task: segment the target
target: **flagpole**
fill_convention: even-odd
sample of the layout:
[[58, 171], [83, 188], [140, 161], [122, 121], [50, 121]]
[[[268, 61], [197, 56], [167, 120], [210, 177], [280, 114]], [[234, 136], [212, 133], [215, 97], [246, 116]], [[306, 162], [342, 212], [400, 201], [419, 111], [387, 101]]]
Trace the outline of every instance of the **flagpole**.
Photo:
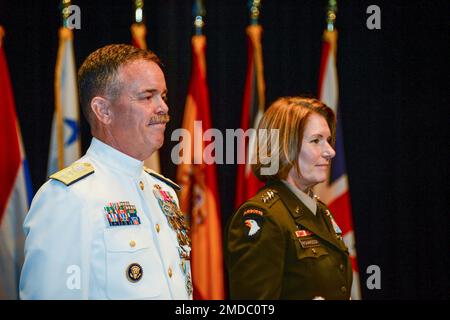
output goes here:
[[[143, 13], [144, 5], [144, 0], [133, 0], [134, 6], [134, 23], [132, 24], [130, 29], [134, 43], [133, 44], [137, 47], [143, 49], [147, 49], [146, 39], [145, 41], [147, 30], [144, 21], [144, 11]], [[157, 171], [159, 172], [159, 167]], [[154, 169], [156, 168], [151, 168]]]
[[205, 24], [204, 19], [206, 12], [204, 5], [203, 0], [196, 0], [193, 6], [194, 24], [195, 35], [199, 36], [204, 34], [203, 33], [203, 28]]
[[250, 24], [247, 30], [251, 37], [254, 44], [255, 56], [256, 72], [258, 91], [259, 103], [258, 108], [263, 114], [265, 107], [265, 85], [263, 71], [262, 51], [261, 40], [262, 28], [259, 22], [259, 19], [261, 11], [261, 0], [249, 0], [248, 4], [249, 12]]
[[[193, 7], [192, 12], [194, 19], [193, 26], [194, 24], [194, 34], [192, 37], [192, 44], [193, 50], [198, 53], [203, 50], [206, 44], [206, 38], [204, 34], [204, 31], [206, 11], [203, 0], [195, 0]], [[199, 59], [199, 63], [202, 73], [206, 75], [206, 67], [204, 59]]]
[[137, 24], [142, 24], [144, 19], [143, 14], [144, 0], [134, 0], [135, 14], [135, 23]]
[[330, 31], [330, 32], [335, 30], [335, 23], [337, 11], [337, 0], [329, 0], [328, 3], [327, 12], [327, 16], [326, 20], [327, 24], [327, 30]]
[[249, 9], [250, 21], [250, 25], [258, 25], [259, 23], [260, 10], [261, 4], [261, 0], [249, 0], [248, 5]]

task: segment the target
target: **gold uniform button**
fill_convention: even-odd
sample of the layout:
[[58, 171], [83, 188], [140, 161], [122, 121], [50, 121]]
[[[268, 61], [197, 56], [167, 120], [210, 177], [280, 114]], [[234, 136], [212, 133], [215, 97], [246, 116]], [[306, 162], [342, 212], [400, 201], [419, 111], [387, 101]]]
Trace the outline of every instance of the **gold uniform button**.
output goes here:
[[342, 264], [341, 263], [339, 267], [341, 271], [344, 271], [344, 265]]
[[157, 232], [158, 234], [160, 231], [160, 225], [158, 224], [157, 223], [155, 227]]
[[144, 191], [144, 185], [142, 181], [141, 182], [140, 180], [139, 185], [142, 191], [143, 189]]
[[172, 270], [169, 266], [168, 273], [168, 274], [171, 279], [172, 275]]
[[317, 255], [317, 253], [315, 249], [313, 247], [312, 250], [311, 250], [314, 255]]
[[342, 286], [341, 289], [342, 293], [346, 293], [347, 292], [347, 288], [344, 286]]
[[132, 239], [129, 243], [130, 247], [132, 247], [132, 248], [136, 246], [136, 242], [133, 240]]

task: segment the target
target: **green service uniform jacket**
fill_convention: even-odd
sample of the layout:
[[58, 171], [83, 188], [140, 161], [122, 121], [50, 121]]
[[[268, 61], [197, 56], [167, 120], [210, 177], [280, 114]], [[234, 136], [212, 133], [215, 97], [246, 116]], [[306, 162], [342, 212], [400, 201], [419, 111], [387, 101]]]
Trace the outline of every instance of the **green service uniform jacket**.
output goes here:
[[349, 299], [352, 281], [352, 270], [348, 250], [343, 241], [341, 235], [336, 233], [331, 214], [322, 202], [318, 201], [316, 215], [311, 212], [289, 188], [282, 181], [275, 181], [265, 186], [252, 198], [243, 204], [230, 219], [226, 227], [224, 243], [226, 264], [228, 269], [230, 298], [235, 299]]

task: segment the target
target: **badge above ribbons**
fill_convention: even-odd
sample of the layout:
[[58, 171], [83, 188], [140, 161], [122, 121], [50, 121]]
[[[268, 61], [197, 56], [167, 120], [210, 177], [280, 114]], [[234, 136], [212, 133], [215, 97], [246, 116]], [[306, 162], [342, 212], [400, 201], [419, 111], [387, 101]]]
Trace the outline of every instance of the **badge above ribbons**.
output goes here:
[[170, 226], [176, 233], [179, 246], [178, 249], [181, 260], [180, 266], [185, 276], [186, 288], [189, 296], [192, 296], [193, 290], [190, 267], [190, 261], [191, 241], [188, 235], [189, 228], [186, 223], [184, 214], [182, 213], [173, 197], [169, 192], [162, 189], [160, 185], [156, 184], [154, 186], [153, 193], [158, 202], [159, 205], [167, 219]]

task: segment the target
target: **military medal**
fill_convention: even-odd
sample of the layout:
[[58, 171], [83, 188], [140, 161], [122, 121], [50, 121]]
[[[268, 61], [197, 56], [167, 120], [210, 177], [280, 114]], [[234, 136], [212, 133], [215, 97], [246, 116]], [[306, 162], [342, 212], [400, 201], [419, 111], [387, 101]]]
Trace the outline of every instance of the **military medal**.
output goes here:
[[185, 274], [186, 282], [186, 289], [189, 297], [191, 297], [193, 293], [193, 285], [192, 283], [190, 270], [189, 268], [189, 272]]
[[162, 190], [161, 186], [155, 183], [153, 193], [171, 228], [176, 232], [178, 244], [179, 244], [178, 249], [179, 255], [181, 260], [180, 267], [185, 276], [185, 284], [188, 295], [191, 296], [193, 292], [193, 288], [191, 276], [190, 263], [191, 241], [188, 235], [189, 228], [186, 223], [184, 215], [179, 208], [172, 195], [168, 191]]

